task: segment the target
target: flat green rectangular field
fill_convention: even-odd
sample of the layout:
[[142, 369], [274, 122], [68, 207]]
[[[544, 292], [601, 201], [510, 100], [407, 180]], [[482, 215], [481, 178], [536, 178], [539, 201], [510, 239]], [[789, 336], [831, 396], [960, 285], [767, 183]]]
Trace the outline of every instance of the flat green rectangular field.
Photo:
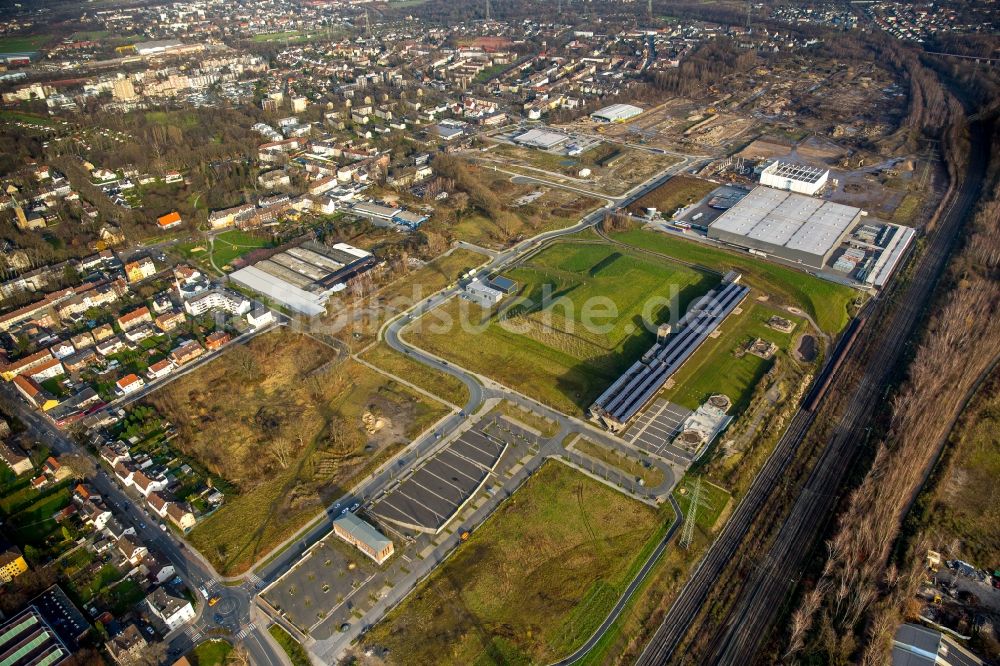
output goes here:
[[620, 251], [615, 246], [601, 242], [560, 242], [548, 247], [506, 274], [518, 283], [518, 292], [491, 311], [465, 300], [455, 298], [417, 321], [403, 332], [409, 342], [490, 377], [564, 413], [580, 415], [600, 392], [651, 345], [656, 325], [684, 312], [690, 302], [717, 284], [718, 276], [681, 265]]
[[721, 271], [736, 270], [743, 274], [745, 283], [766, 293], [775, 299], [800, 308], [812, 317], [823, 331], [831, 335], [839, 333], [849, 322], [849, 309], [854, 300], [863, 297], [861, 293], [849, 287], [809, 275], [802, 271], [768, 262], [746, 254], [714, 248], [699, 242], [678, 238], [665, 233], [636, 229], [612, 235], [617, 240], [673, 258]]
[[504, 503], [458, 550], [363, 639], [364, 644], [389, 647], [391, 663], [463, 665], [550, 663], [578, 648], [602, 622], [673, 516], [668, 511], [660, 511], [630, 498], [556, 461], [545, 463], [511, 498]]

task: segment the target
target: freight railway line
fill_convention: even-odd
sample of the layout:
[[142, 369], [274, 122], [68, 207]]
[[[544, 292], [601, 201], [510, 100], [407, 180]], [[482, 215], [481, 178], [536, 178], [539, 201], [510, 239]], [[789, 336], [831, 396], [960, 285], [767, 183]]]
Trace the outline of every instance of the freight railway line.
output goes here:
[[[877, 332], [864, 347], [872, 352], [860, 381], [853, 390], [846, 409], [770, 549], [750, 576], [727, 618], [717, 626], [715, 639], [706, 642], [714, 647], [704, 660], [708, 663], [751, 663], [776, 615], [784, 606], [797, 583], [804, 558], [835, 504], [839, 485], [865, 435], [866, 425], [941, 274], [964, 219], [968, 217], [980, 191], [986, 167], [988, 140], [973, 136], [968, 175], [945, 212], [908, 284], [902, 285], [896, 297], [868, 304], [870, 320], [880, 321]], [[663, 664], [676, 658], [675, 651], [695, 621], [712, 588], [717, 585], [756, 520], [781, 481], [816, 415], [810, 408], [820, 401], [811, 399], [794, 416], [786, 432], [726, 526], [679, 595], [639, 659], [639, 664]], [[839, 355], [853, 351], [841, 346], [827, 365], [827, 373], [838, 366]], [[821, 389], [827, 385], [828, 376], [821, 376], [815, 385]], [[984, 135], [984, 129], [979, 126], [973, 134]], [[830, 384], [836, 386], [840, 377], [834, 375]]]

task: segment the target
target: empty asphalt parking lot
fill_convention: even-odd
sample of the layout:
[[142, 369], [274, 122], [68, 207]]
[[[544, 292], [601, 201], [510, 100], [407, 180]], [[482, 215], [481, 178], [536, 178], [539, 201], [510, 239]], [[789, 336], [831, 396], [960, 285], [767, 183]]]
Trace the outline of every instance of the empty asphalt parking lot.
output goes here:
[[505, 451], [507, 444], [485, 434], [479, 428], [466, 432], [440, 450], [372, 505], [368, 511], [380, 519], [403, 527], [435, 534], [444, 527], [465, 503], [482, 485]]

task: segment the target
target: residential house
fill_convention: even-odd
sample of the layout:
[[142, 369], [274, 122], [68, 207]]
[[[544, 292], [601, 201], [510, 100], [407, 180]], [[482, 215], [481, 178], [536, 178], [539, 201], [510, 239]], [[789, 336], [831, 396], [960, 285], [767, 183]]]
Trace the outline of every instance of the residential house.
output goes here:
[[140, 542], [134, 541], [129, 534], [118, 539], [117, 545], [119, 550], [122, 554], [133, 566], [137, 566], [148, 554], [148, 548]]
[[116, 393], [120, 396], [128, 395], [144, 387], [145, 383], [141, 378], [134, 374], [129, 374], [116, 381]]
[[58, 358], [53, 357], [40, 364], [28, 370], [23, 374], [39, 382], [65, 374], [65, 371], [61, 362]]
[[145, 323], [138, 326], [131, 328], [124, 333], [124, 337], [130, 342], [134, 344], [153, 336], [157, 335], [156, 331], [149, 323]]
[[186, 317], [184, 313], [180, 312], [168, 312], [156, 317], [155, 324], [157, 328], [164, 332], [168, 332], [173, 330], [186, 321]]
[[70, 342], [78, 352], [88, 348], [93, 347], [96, 343], [92, 334], [88, 331], [87, 331], [70, 338]]
[[57, 406], [58, 402], [34, 380], [23, 375], [17, 375], [12, 382], [16, 390], [33, 406], [44, 411], [50, 410]]
[[182, 366], [200, 356], [204, 353], [204, 350], [197, 341], [188, 341], [181, 344], [170, 352], [169, 359], [177, 366]]
[[12, 543], [6, 539], [3, 534], [0, 534], [0, 584], [8, 583], [16, 577], [28, 571], [28, 566], [20, 550]]
[[148, 643], [142, 633], [135, 624], [129, 624], [126, 628], [109, 640], [105, 645], [113, 660], [120, 666], [134, 666], [143, 663], [143, 656], [146, 651]]
[[168, 507], [170, 503], [160, 491], [151, 491], [146, 497], [149, 507], [161, 518], [166, 517]]
[[77, 372], [96, 364], [98, 360], [98, 356], [94, 349], [86, 349], [69, 356], [63, 359], [63, 365], [67, 372]]
[[231, 337], [226, 331], [216, 331], [206, 336], [205, 345], [208, 351], [217, 351], [223, 347], [231, 341]]
[[192, 512], [184, 506], [173, 502], [168, 504], [167, 509], [167, 516], [177, 527], [186, 532], [195, 526], [196, 522], [196, 518]]
[[99, 454], [102, 459], [113, 468], [116, 468], [120, 463], [124, 463], [131, 460], [126, 446], [120, 442], [112, 443], [108, 443], [101, 446], [99, 450]]
[[122, 351], [127, 348], [126, 343], [116, 336], [99, 342], [96, 347], [96, 352], [102, 356], [107, 357]]
[[154, 478], [147, 475], [142, 471], [136, 471], [133, 476], [133, 486], [146, 497], [152, 492], [164, 490], [168, 484], [166, 478]]
[[133, 327], [137, 326], [143, 323], [151, 323], [153, 320], [149, 308], [143, 305], [142, 307], [135, 309], [120, 316], [117, 321], [119, 326], [122, 331], [126, 331]]
[[149, 366], [146, 373], [147, 378], [152, 381], [157, 380], [169, 374], [173, 371], [174, 367], [173, 363], [168, 359], [163, 359]]
[[193, 607], [187, 600], [176, 597], [167, 592], [165, 588], [160, 587], [146, 598], [147, 605], [154, 616], [161, 620], [169, 631], [173, 631], [194, 618], [195, 614]]
[[109, 324], [103, 324], [98, 326], [91, 331], [91, 334], [96, 343], [99, 343], [112, 338], [116, 335], [113, 327]]
[[123, 485], [127, 487], [133, 485], [133, 481], [135, 470], [125, 462], [118, 462], [114, 467], [114, 472]]
[[157, 218], [157, 224], [160, 229], [163, 230], [174, 228], [180, 226], [182, 223], [182, 219], [180, 215], [177, 211], [174, 211]]
[[151, 553], [144, 560], [141, 568], [145, 568], [147, 577], [160, 584], [166, 583], [176, 575], [175, 567], [162, 557]]
[[19, 447], [13, 443], [5, 442], [0, 442], [0, 460], [16, 475], [20, 475], [29, 472], [33, 469], [33, 465], [29, 456]]
[[136, 261], [126, 263], [124, 269], [129, 283], [134, 283], [139, 282], [156, 274], [156, 269], [153, 261], [146, 256]]
[[113, 517], [107, 521], [104, 530], [107, 535], [116, 542], [126, 535], [135, 535], [135, 530], [133, 527], [123, 525], [117, 518]]
[[27, 373], [34, 368], [49, 364], [53, 357], [48, 348], [17, 360], [7, 363], [0, 371], [0, 375], [6, 381], [12, 381], [16, 376]]

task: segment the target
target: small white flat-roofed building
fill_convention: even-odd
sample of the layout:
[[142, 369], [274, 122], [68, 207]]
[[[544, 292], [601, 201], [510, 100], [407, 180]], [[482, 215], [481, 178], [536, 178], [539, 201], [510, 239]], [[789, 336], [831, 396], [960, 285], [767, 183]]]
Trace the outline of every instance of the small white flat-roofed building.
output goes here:
[[761, 171], [760, 184], [774, 188], [812, 196], [816, 195], [827, 183], [829, 176], [829, 170], [810, 166], [781, 161], [776, 161]]
[[393, 541], [382, 534], [374, 527], [354, 514], [347, 512], [336, 519], [333, 524], [335, 534], [343, 540], [353, 545], [370, 558], [380, 565], [393, 555], [394, 550]]
[[639, 115], [643, 113], [643, 109], [634, 105], [624, 104], [613, 104], [592, 113], [590, 117], [596, 121], [611, 123], [624, 121]]
[[861, 209], [767, 187], [758, 186], [709, 225], [708, 237], [815, 268], [822, 268], [847, 235], [859, 222], [863, 214]]
[[470, 299], [475, 301], [485, 308], [489, 308], [500, 302], [504, 296], [504, 292], [488, 285], [482, 281], [477, 279], [469, 283], [465, 288], [465, 293]]
[[554, 148], [568, 141], [569, 137], [562, 133], [542, 128], [533, 128], [513, 138], [513, 142], [520, 145], [546, 150]]

